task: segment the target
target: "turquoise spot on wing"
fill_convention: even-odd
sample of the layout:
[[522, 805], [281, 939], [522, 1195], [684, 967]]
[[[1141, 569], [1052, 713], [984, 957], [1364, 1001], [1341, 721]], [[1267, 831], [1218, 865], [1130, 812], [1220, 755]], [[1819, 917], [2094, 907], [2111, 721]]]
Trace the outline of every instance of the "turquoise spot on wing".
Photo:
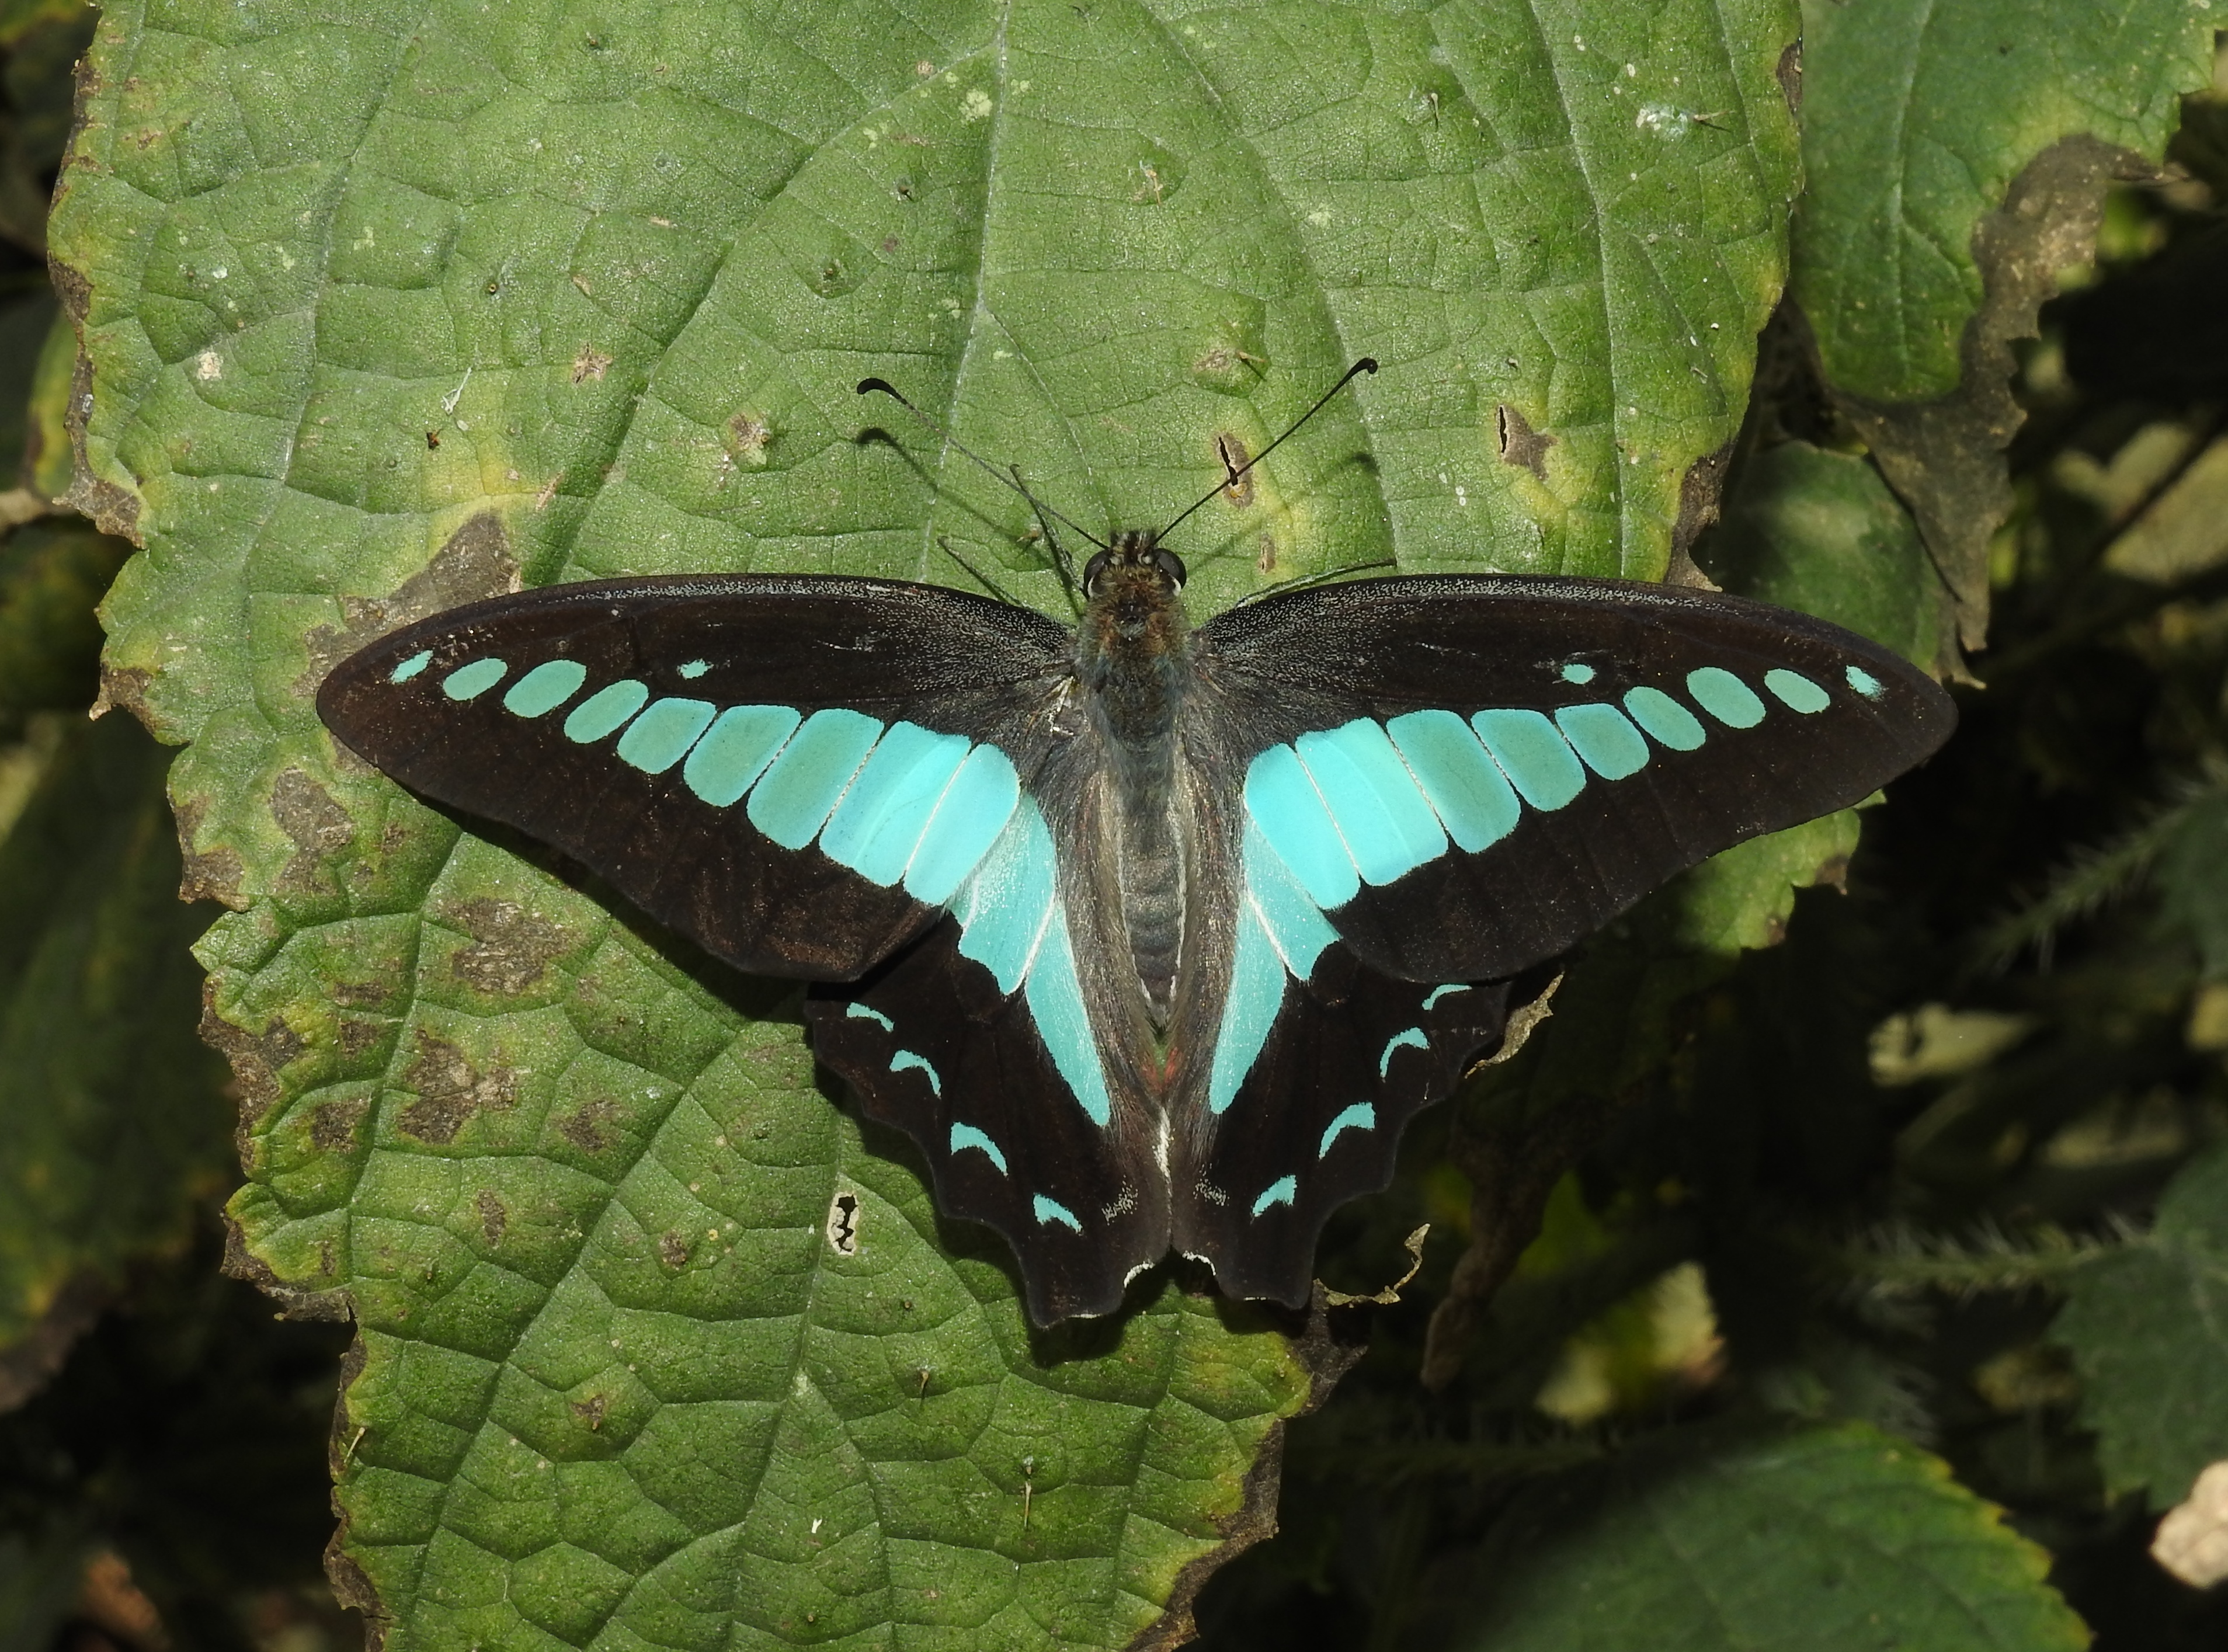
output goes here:
[[685, 679], [691, 680], [702, 676], [709, 670], [708, 661], [700, 658], [685, 663], [677, 668], [678, 675]]
[[[981, 1151], [989, 1158], [1002, 1175], [1008, 1174], [1008, 1166], [1005, 1156], [991, 1137], [976, 1127], [961, 1123], [954, 1123], [950, 1130], [949, 1151], [955, 1156], [961, 1151], [970, 1149]], [[1080, 1232], [1079, 1224], [1074, 1224], [1071, 1216], [1070, 1222]], [[1040, 1211], [1038, 1215], [1039, 1221], [1046, 1220]]]
[[1419, 1028], [1412, 1028], [1395, 1034], [1388, 1042], [1380, 1056], [1380, 1068], [1381, 1079], [1388, 1075], [1390, 1063], [1395, 1052], [1402, 1047], [1411, 1047], [1429, 1052], [1429, 1041]]
[[1624, 709], [1635, 722], [1660, 743], [1670, 749], [1688, 752], [1700, 748], [1707, 738], [1705, 726], [1674, 698], [1656, 688], [1643, 686], [1631, 688], [1623, 698]]
[[1275, 1205], [1293, 1206], [1296, 1191], [1296, 1177], [1287, 1175], [1270, 1185], [1253, 1202], [1251, 1214], [1257, 1219]]
[[978, 868], [961, 888], [952, 907], [963, 930], [959, 952], [990, 970], [1002, 994], [1011, 995], [1028, 976], [1052, 916], [1055, 880], [1054, 850], [1041, 813], [1033, 801], [1024, 800]]
[[1245, 1079], [1264, 1046], [1283, 1003], [1286, 971], [1284, 962], [1271, 946], [1250, 903], [1239, 907], [1229, 986], [1220, 1022], [1209, 1073], [1208, 1102], [1211, 1112], [1220, 1115], [1232, 1105]]
[[721, 714], [689, 753], [682, 772], [685, 784], [703, 802], [720, 808], [733, 804], [752, 786], [803, 720], [797, 711], [789, 707], [755, 705], [732, 708]]
[[1566, 741], [1591, 769], [1606, 779], [1621, 779], [1636, 772], [1650, 760], [1648, 744], [1637, 728], [1612, 704], [1591, 702], [1565, 707], [1556, 712], [1554, 720]]
[[823, 852], [880, 887], [893, 886], [902, 876], [943, 794], [968, 752], [970, 742], [964, 736], [934, 733], [905, 720], [888, 728], [820, 834]]
[[889, 1065], [892, 1073], [909, 1070], [919, 1070], [927, 1077], [934, 1094], [941, 1098], [940, 1077], [932, 1064], [924, 1057], [914, 1052], [901, 1049], [893, 1055]]
[[880, 720], [853, 710], [840, 708], [818, 710], [807, 719], [751, 792], [746, 811], [749, 819], [766, 837], [787, 849], [800, 850], [810, 842], [838, 802], [884, 728]]
[[1037, 1194], [1033, 1197], [1033, 1213], [1040, 1225], [1062, 1224], [1079, 1234], [1083, 1232], [1081, 1223], [1073, 1213], [1060, 1203], [1042, 1194]]
[[1844, 673], [1845, 680], [1852, 689], [1868, 699], [1878, 699], [1884, 691], [1884, 686], [1879, 679], [1860, 667], [1853, 664], [1846, 667]]
[[652, 703], [629, 725], [615, 749], [620, 759], [647, 773], [661, 774], [674, 767], [693, 746], [713, 721], [716, 709], [709, 701], [681, 698], [661, 698]]
[[1435, 709], [1406, 714], [1386, 723], [1387, 732], [1449, 835], [1462, 850], [1475, 854], [1507, 836], [1517, 824], [1521, 807], [1505, 775], [1487, 753], [1468, 723], [1452, 712]]
[[1797, 673], [1785, 669], [1776, 669], [1767, 672], [1764, 680], [1765, 688], [1783, 703], [1801, 714], [1813, 714], [1826, 709], [1830, 703], [1830, 697], [1821, 687]]
[[1373, 1130], [1376, 1125], [1376, 1117], [1373, 1106], [1367, 1102], [1348, 1105], [1333, 1118], [1322, 1135], [1318, 1158], [1327, 1156], [1333, 1143], [1339, 1135], [1348, 1130]]
[[1320, 908], [1329, 909], [1341, 905], [1359, 893], [1360, 875], [1329, 811], [1295, 750], [1281, 744], [1264, 750], [1250, 764], [1243, 787], [1245, 809], [1266, 840]]
[[1423, 1001], [1422, 1008], [1427, 1011], [1444, 997], [1472, 990], [1469, 983], [1447, 983], [1437, 986]]
[[1762, 720], [1765, 709], [1762, 701], [1748, 686], [1729, 670], [1710, 665], [1688, 673], [1686, 684], [1693, 699], [1718, 720], [1737, 728], [1752, 728]]
[[1578, 685], [1584, 685], [1593, 681], [1597, 674], [1594, 667], [1584, 662], [1575, 661], [1565, 663], [1561, 669], [1560, 675], [1565, 682]]
[[577, 744], [589, 744], [605, 738], [631, 719], [650, 697], [647, 684], [626, 678], [606, 686], [573, 710], [562, 727], [567, 738]]
[[1245, 894], [1269, 942], [1281, 957], [1285, 969], [1297, 979], [1306, 981], [1322, 951], [1336, 939], [1336, 934], [1310, 897], [1264, 838], [1256, 823], [1248, 819], [1243, 831], [1241, 871]]
[[571, 699], [586, 681], [586, 668], [577, 661], [556, 658], [536, 666], [507, 692], [503, 702], [507, 710], [525, 719], [542, 716]]
[[1523, 799], [1536, 808], [1551, 811], [1569, 804], [1585, 785], [1585, 770], [1546, 716], [1530, 709], [1499, 708], [1478, 711], [1470, 720], [1483, 745]]
[[421, 650], [397, 665], [390, 674], [389, 682], [394, 684], [405, 683], [413, 679], [426, 669], [432, 656], [431, 650]]
[[443, 692], [453, 701], [463, 701], [473, 699], [494, 687], [507, 673], [508, 664], [500, 659], [484, 658], [467, 664], [450, 673], [442, 682]]
[[1077, 971], [1064, 912], [1056, 901], [1035, 959], [1028, 974], [1025, 993], [1028, 1007], [1054, 1065], [1088, 1116], [1102, 1129], [1111, 1122], [1111, 1099]]
[[970, 752], [952, 778], [919, 840], [904, 874], [905, 888], [916, 899], [931, 905], [944, 905], [974, 870], [1005, 829], [1020, 800], [1019, 779], [1011, 762], [996, 746], [983, 744]]
[[1335, 729], [1303, 733], [1293, 744], [1334, 820], [1362, 879], [1373, 885], [1388, 884], [1445, 851], [1448, 836], [1384, 731], [1373, 720], [1356, 719]]
[[847, 1005], [845, 1014], [848, 1018], [868, 1019], [876, 1022], [886, 1031], [894, 1031], [894, 1025], [890, 1018], [865, 1003], [855, 1001]]

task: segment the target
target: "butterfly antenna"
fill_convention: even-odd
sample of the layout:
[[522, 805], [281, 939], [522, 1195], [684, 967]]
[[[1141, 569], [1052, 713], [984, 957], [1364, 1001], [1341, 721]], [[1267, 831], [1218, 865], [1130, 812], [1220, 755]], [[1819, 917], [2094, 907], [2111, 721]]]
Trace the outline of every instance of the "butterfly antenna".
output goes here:
[[1009, 466], [1014, 483], [1031, 506], [1051, 552], [1053, 569], [1072, 607], [1079, 616], [1083, 605], [1078, 596], [1072, 560], [1054, 532], [1046, 508], [1028, 487], [1017, 464]]
[[1042, 521], [1047, 515], [1057, 520], [1102, 550], [1111, 547], [1072, 519], [1038, 501], [1028, 488], [959, 441], [943, 422], [918, 407], [887, 381], [878, 377], [868, 377], [858, 382], [855, 392], [861, 395], [877, 391], [890, 396], [943, 439], [944, 442], [978, 465], [1002, 484], [1020, 493]]
[[1335, 384], [1281, 434], [1244, 464], [1230, 469], [1225, 479], [1164, 527], [1155, 538], [1163, 541], [1177, 526], [1236, 483], [1314, 417], [1355, 377], [1364, 373], [1373, 374], [1380, 368], [1375, 359], [1365, 356], [1355, 362]]

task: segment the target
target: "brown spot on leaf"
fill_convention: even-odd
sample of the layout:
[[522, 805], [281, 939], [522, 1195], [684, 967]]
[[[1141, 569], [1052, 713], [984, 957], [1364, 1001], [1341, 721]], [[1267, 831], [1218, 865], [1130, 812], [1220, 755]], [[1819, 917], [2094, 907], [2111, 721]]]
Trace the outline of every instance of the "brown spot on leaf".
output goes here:
[[584, 343], [572, 363], [571, 381], [575, 386], [592, 380], [601, 381], [615, 357]]
[[773, 432], [768, 420], [746, 412], [736, 413], [728, 422], [732, 451], [738, 463], [754, 468], [764, 466]]
[[1215, 448], [1224, 469], [1226, 480], [1222, 491], [1224, 498], [1235, 508], [1247, 508], [1253, 503], [1256, 492], [1254, 479], [1247, 467], [1251, 463], [1251, 456], [1245, 442], [1234, 433], [1219, 432], [1214, 439]]
[[1272, 535], [1265, 531], [1259, 535], [1259, 551], [1257, 559], [1257, 569], [1264, 575], [1274, 573], [1278, 559], [1277, 545]]
[[402, 1132], [434, 1145], [448, 1144], [476, 1112], [508, 1111], [517, 1104], [516, 1073], [501, 1066], [483, 1073], [473, 1068], [461, 1047], [421, 1029], [417, 1034], [417, 1054], [403, 1077], [404, 1085], [416, 1092], [418, 1098], [403, 1109], [397, 1123]]
[[347, 848], [354, 842], [355, 828], [352, 820], [321, 784], [298, 766], [285, 770], [275, 783], [270, 806], [274, 819], [297, 848], [279, 874], [276, 885], [281, 892], [302, 895], [331, 893], [338, 885], [328, 873], [324, 863]]
[[248, 1250], [238, 1222], [227, 1213], [221, 1215], [226, 1228], [226, 1246], [221, 1271], [228, 1277], [248, 1281], [282, 1304], [282, 1317], [293, 1320], [345, 1321], [351, 1316], [350, 1297], [344, 1289], [310, 1290], [288, 1283], [266, 1263]]
[[[65, 427], [70, 435], [74, 459], [74, 475], [66, 496], [67, 503], [93, 520], [100, 531], [140, 543], [137, 526], [141, 504], [138, 494], [99, 475], [86, 453], [85, 429], [93, 403], [93, 374], [90, 361], [80, 346], [73, 371], [70, 394], [65, 411]], [[70, 293], [64, 288], [64, 303], [70, 302]], [[87, 289], [83, 300], [90, 300]]]
[[519, 569], [501, 518], [490, 509], [477, 513], [456, 531], [425, 567], [384, 598], [343, 597], [340, 600], [343, 622], [340, 627], [318, 626], [304, 638], [309, 664], [293, 688], [304, 699], [311, 697], [335, 664], [365, 644], [407, 623], [477, 599], [519, 590]]
[[616, 1103], [609, 1098], [597, 1098], [586, 1103], [577, 1112], [557, 1122], [557, 1131], [574, 1146], [589, 1154], [602, 1153], [616, 1139], [623, 1114]]
[[1790, 114], [1799, 117], [1802, 96], [1802, 52], [1800, 38], [1786, 45], [1777, 61], [1775, 74]]
[[684, 1267], [691, 1258], [690, 1247], [683, 1235], [676, 1230], [668, 1230], [660, 1236], [657, 1245], [661, 1259], [667, 1267], [677, 1271]]
[[589, 1397], [586, 1400], [569, 1402], [569, 1408], [574, 1416], [586, 1422], [592, 1431], [599, 1431], [608, 1410], [608, 1397], [599, 1393]]
[[176, 810], [182, 860], [179, 900], [190, 903], [206, 900], [215, 900], [234, 910], [244, 910], [248, 903], [242, 891], [244, 868], [235, 851], [223, 845], [206, 853], [197, 853], [193, 847], [205, 809], [197, 799], [180, 804]]
[[475, 1197], [475, 1207], [479, 1216], [483, 1239], [490, 1248], [500, 1246], [508, 1227], [508, 1213], [501, 1200], [492, 1189], [482, 1188]]
[[1497, 452], [1504, 463], [1527, 469], [1540, 481], [1546, 481], [1546, 457], [1559, 439], [1533, 430], [1518, 409], [1505, 402], [1495, 407]]
[[2036, 157], [2014, 182], [2001, 209], [1981, 219], [1973, 234], [1973, 256], [1984, 281], [1984, 300], [1962, 332], [1958, 388], [1935, 402], [1879, 404], [1837, 390], [1834, 404], [1866, 441], [1880, 471], [1914, 516], [1935, 567], [1949, 588], [1956, 637], [1943, 636], [1937, 671], [1962, 673], [1956, 646], [1978, 650], [1985, 642], [1988, 608], [1988, 548], [2013, 501], [2005, 453], [2026, 416], [2011, 387], [2017, 367], [2012, 341], [2036, 336], [2038, 308], [2058, 292], [2059, 272], [2090, 259], [2106, 193], [2112, 182], [2154, 176], [2156, 170], [2142, 157], [2084, 133], [2061, 139]]
[[1719, 589], [1692, 560], [1691, 548], [1700, 534], [1719, 519], [1722, 489], [1732, 454], [1739, 439], [1737, 434], [1714, 452], [1696, 461], [1681, 478], [1680, 510], [1674, 529], [1670, 561], [1663, 582], [1707, 591]]
[[475, 939], [452, 955], [448, 966], [454, 979], [490, 996], [515, 996], [541, 980], [552, 959], [564, 950], [567, 938], [560, 927], [514, 901], [475, 898], [451, 909], [449, 915]]
[[322, 1152], [336, 1152], [352, 1149], [357, 1143], [357, 1132], [370, 1107], [368, 1096], [348, 1099], [336, 1099], [319, 1104], [311, 1112], [309, 1135], [312, 1147]]
[[259, 1034], [250, 1032], [220, 1016], [214, 1005], [214, 977], [205, 985], [203, 1013], [198, 1030], [202, 1040], [227, 1057], [233, 1071], [241, 1107], [243, 1130], [253, 1126], [282, 1096], [279, 1072], [306, 1051], [306, 1042], [281, 1018], [274, 1017]]

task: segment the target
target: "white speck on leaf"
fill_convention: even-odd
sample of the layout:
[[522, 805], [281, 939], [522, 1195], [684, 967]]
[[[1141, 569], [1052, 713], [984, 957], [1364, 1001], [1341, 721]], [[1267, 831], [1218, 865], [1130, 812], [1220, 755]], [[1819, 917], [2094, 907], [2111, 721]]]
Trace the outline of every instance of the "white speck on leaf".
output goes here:
[[970, 123], [987, 118], [992, 112], [993, 105], [989, 95], [979, 87], [968, 92], [964, 99], [961, 112], [963, 119]]
[[195, 357], [195, 372], [197, 378], [204, 381], [213, 381], [222, 377], [222, 362], [217, 352], [212, 349], [206, 349]]

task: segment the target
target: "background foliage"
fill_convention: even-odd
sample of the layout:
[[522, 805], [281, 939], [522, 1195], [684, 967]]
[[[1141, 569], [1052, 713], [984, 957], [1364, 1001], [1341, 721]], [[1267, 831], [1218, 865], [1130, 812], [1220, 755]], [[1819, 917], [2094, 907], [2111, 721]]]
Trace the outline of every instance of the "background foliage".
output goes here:
[[[315, 1581], [338, 1475], [334, 1586], [395, 1646], [1156, 1644], [1404, 1648], [1848, 1645], [2189, 1648], [2218, 1644], [2225, 1609], [2148, 1558], [2153, 1526], [2228, 1449], [2218, 1335], [2228, 1007], [2228, 556], [2226, 99], [2202, 15], [2185, 8], [1833, 6], [1349, 8], [535, 9], [111, 6], [94, 45], [49, 246], [42, 217], [91, 19], [55, 0], [0, 7], [0, 233], [15, 249], [0, 323], [0, 1646], [327, 1647], [360, 1632]], [[1400, 1273], [1408, 1230], [1433, 1230], [1403, 1301], [1296, 1322], [1217, 1306], [1181, 1274], [1121, 1322], [1027, 1335], [998, 1246], [935, 1219], [912, 1160], [816, 1088], [790, 996], [707, 964], [522, 844], [467, 835], [333, 752], [305, 695], [355, 641], [487, 589], [609, 573], [758, 566], [957, 578], [939, 536], [1057, 604], [1013, 504], [919, 451], [858, 441], [852, 380], [891, 374], [1085, 518], [1150, 522], [1367, 349], [1388, 364], [1194, 550], [1199, 611], [1289, 573], [1362, 560], [1696, 577], [1838, 618], [1962, 680], [1961, 734], [1880, 805], [1742, 847], [1655, 897], [1573, 959], [1531, 1042], [1417, 1129], [1395, 1188], [1342, 1214], [1318, 1263], [1330, 1285], [1367, 1293]]]

